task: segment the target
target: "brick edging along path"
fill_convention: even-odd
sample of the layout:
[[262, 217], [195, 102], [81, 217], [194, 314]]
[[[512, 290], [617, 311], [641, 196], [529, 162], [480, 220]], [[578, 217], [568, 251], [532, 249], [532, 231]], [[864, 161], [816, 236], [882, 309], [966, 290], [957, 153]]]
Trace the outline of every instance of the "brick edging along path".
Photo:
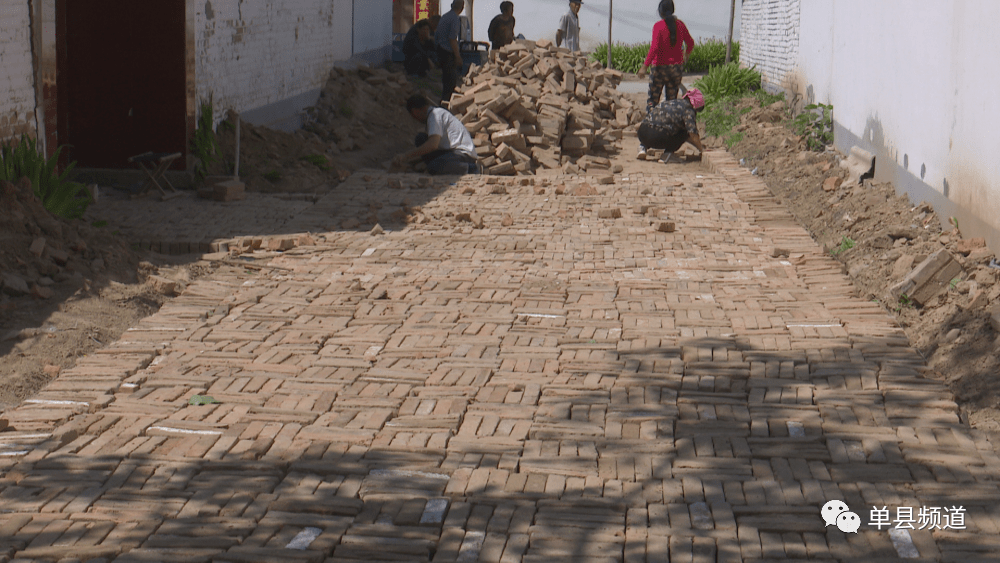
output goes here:
[[[955, 402], [943, 385], [926, 377], [922, 359], [879, 306], [858, 299], [848, 279], [757, 179], [735, 165], [729, 154], [712, 152], [704, 165], [667, 165], [662, 173], [625, 173], [596, 195], [569, 195], [585, 178], [554, 176], [532, 188], [514, 180], [467, 177], [421, 206], [421, 220], [386, 234], [328, 232], [320, 245], [287, 251], [260, 274], [204, 279], [103, 351], [67, 371], [31, 402], [3, 414], [15, 431], [0, 433], [0, 559], [140, 561], [742, 561], [779, 560], [894, 561], [902, 557], [938, 561], [989, 561], [1000, 548], [996, 454], [984, 437], [959, 423]], [[952, 529], [897, 530], [871, 525], [871, 509], [885, 506], [894, 521], [900, 509], [930, 507], [944, 508]], [[845, 502], [864, 522], [857, 534], [824, 525], [819, 508], [832, 499]], [[346, 183], [374, 198], [396, 198], [382, 176], [354, 177]], [[455, 218], [467, 211], [481, 214], [483, 229]], [[219, 404], [188, 405], [194, 394], [211, 395]], [[664, 215], [678, 226], [674, 233], [656, 230]], [[316, 205], [334, 210], [339, 194], [330, 193]]]

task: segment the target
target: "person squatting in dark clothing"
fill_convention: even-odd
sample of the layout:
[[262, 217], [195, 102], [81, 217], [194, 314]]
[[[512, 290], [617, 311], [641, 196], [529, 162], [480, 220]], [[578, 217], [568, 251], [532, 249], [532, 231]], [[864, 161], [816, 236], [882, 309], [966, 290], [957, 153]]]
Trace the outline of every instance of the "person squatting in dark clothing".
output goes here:
[[646, 147], [664, 150], [661, 161], [668, 162], [674, 151], [678, 150], [685, 142], [689, 142], [703, 153], [705, 149], [698, 133], [696, 114], [704, 108], [704, 99], [701, 91], [693, 87], [679, 99], [663, 101], [649, 111], [637, 131], [641, 146], [640, 155], [644, 160]]

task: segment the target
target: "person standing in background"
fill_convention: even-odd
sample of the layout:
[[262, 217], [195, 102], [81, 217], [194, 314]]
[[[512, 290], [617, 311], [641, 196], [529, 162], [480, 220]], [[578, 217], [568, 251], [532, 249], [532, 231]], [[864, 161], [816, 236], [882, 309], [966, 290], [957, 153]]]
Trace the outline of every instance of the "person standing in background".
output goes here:
[[566, 48], [572, 51], [580, 51], [579, 37], [580, 27], [578, 14], [581, 8], [582, 0], [570, 0], [569, 5], [569, 10], [560, 20], [556, 35], [556, 46], [560, 47], [565, 38], [566, 44]]
[[[647, 113], [657, 106], [664, 91], [667, 100], [675, 100], [683, 77], [683, 68], [686, 57], [694, 48], [694, 41], [684, 23], [674, 16], [674, 0], [661, 0], [658, 9], [661, 20], [654, 25], [651, 46], [644, 63], [638, 74], [641, 79], [652, 65], [647, 103]], [[645, 158], [645, 147], [640, 144], [639, 158]]]
[[513, 42], [515, 37], [514, 31], [515, 23], [515, 19], [513, 15], [514, 4], [508, 0], [500, 3], [501, 14], [494, 17], [489, 26], [488, 31], [488, 37], [494, 50], [498, 49]]
[[449, 102], [457, 84], [459, 71], [463, 65], [459, 43], [460, 21], [459, 17], [465, 6], [465, 0], [453, 0], [451, 4], [451, 10], [442, 16], [435, 33], [435, 41], [439, 62], [442, 72], [442, 103]]
[[407, 74], [423, 77], [434, 66], [432, 62], [432, 54], [434, 50], [434, 43], [431, 39], [431, 25], [428, 19], [423, 19], [413, 25], [404, 38], [402, 50], [405, 58], [404, 63], [404, 68]]

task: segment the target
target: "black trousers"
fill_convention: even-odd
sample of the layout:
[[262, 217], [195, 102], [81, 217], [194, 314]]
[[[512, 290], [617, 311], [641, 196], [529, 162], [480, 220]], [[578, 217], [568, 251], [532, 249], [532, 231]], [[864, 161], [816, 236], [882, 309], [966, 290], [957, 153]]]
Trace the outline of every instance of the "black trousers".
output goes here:
[[[423, 156], [422, 159], [426, 165], [428, 173], [432, 175], [440, 175], [444, 174], [453, 175], [457, 175], [472, 174], [476, 172], [476, 159], [454, 150], [437, 150]], [[417, 134], [415, 141], [415, 146], [419, 147], [426, 143], [429, 137], [426, 133], [422, 132]]]
[[458, 68], [453, 51], [443, 49], [438, 46], [437, 51], [442, 73], [442, 103], [449, 101], [457, 85], [458, 77]]
[[640, 144], [647, 148], [660, 149], [669, 152], [674, 152], [680, 148], [687, 140], [689, 135], [686, 130], [682, 130], [676, 133], [668, 133], [660, 131], [644, 123], [640, 125], [637, 132]]
[[430, 59], [425, 53], [419, 52], [406, 55], [404, 63], [404, 69], [408, 75], [426, 76], [427, 73], [430, 67]]

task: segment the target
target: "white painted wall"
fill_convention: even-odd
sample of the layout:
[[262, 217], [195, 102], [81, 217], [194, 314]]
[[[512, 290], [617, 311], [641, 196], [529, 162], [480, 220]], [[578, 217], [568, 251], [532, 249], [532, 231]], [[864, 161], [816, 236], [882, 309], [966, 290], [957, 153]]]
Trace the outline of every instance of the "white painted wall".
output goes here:
[[742, 4], [742, 18], [740, 62], [745, 66], [754, 66], [761, 73], [765, 88], [771, 91], [790, 89], [789, 83], [796, 75], [792, 73], [799, 61], [800, 5], [799, 0], [744, 0]]
[[25, 133], [34, 134], [36, 126], [34, 113], [36, 105], [31, 47], [29, 2], [22, 0], [0, 0], [0, 141]]
[[[799, 48], [785, 76], [769, 77], [779, 83], [785, 82], [808, 100], [833, 104], [837, 146], [842, 152], [857, 144], [876, 154], [876, 179], [893, 182], [898, 190], [908, 193], [914, 202], [925, 200], [933, 204], [942, 218], [957, 216], [964, 236], [985, 236], [993, 249], [1000, 248], [1000, 158], [1000, 137], [997, 133], [1000, 111], [995, 94], [1000, 91], [1000, 60], [989, 46], [995, 43], [995, 24], [1000, 18], [1000, 3], [993, 0], [809, 0], [800, 4]], [[745, 0], [743, 30], [767, 24], [757, 7], [771, 7], [771, 17], [799, 0]], [[759, 55], [744, 42], [742, 57], [745, 62]]]
[[354, 0], [354, 26], [353, 49], [354, 54], [358, 54], [391, 47], [392, 35], [392, 9], [393, 0]]
[[[613, 42], [627, 44], [647, 42], [651, 40], [653, 26], [659, 19], [657, 12], [658, 0], [619, 0], [613, 3], [613, 20], [612, 24]], [[683, 20], [696, 41], [713, 37], [724, 39], [728, 31], [730, 0], [675, 0], [676, 16]], [[514, 15], [517, 21], [515, 32], [533, 40], [545, 38], [555, 41], [555, 33], [560, 17], [568, 11], [568, 0], [512, 0], [514, 4]], [[590, 51], [607, 40], [608, 10], [609, 0], [585, 0], [580, 12], [581, 34], [581, 46], [583, 50]], [[500, 13], [499, 6], [502, 0], [474, 0], [474, 38], [478, 41], [488, 41], [488, 26], [493, 17]], [[739, 39], [741, 1], [737, 0], [736, 21], [734, 28], [735, 39]], [[442, 13], [450, 10], [450, 0], [441, 0]], [[467, 0], [465, 15], [469, 13], [470, 0]]]
[[[356, 53], [355, 48], [378, 44], [387, 45], [391, 42], [391, 0], [221, 0], [207, 0], [195, 4], [197, 102], [213, 97], [216, 118], [221, 118], [226, 109], [232, 108], [244, 113], [258, 110], [258, 122], [271, 124], [267, 115], [278, 117], [297, 114], [298, 106], [308, 105], [308, 98], [313, 98], [325, 82], [334, 63], [350, 59]], [[354, 27], [354, 4], [366, 5], [356, 34]], [[381, 19], [389, 24], [385, 30]], [[356, 35], [364, 39], [355, 42]]]

